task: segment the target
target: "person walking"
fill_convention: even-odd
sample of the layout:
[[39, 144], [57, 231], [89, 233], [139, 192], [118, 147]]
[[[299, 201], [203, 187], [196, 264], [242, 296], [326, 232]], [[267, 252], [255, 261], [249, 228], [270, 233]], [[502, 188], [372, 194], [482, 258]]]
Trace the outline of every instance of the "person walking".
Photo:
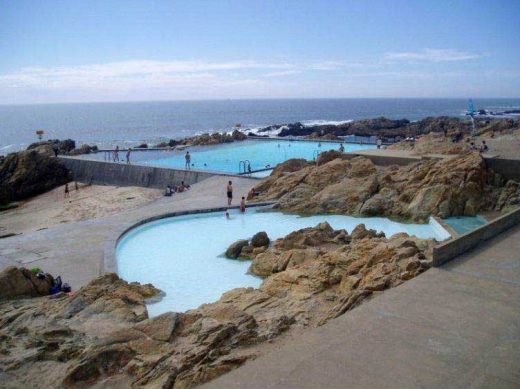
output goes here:
[[233, 190], [232, 181], [229, 181], [227, 187], [227, 194], [228, 206], [230, 206], [232, 201], [233, 194]]
[[126, 163], [129, 164], [130, 164], [130, 160], [131, 148], [128, 148], [126, 155]]
[[191, 156], [189, 152], [190, 151], [187, 151], [185, 157], [185, 168], [189, 170], [191, 166]]
[[119, 148], [117, 145], [114, 151], [114, 162], [119, 162]]
[[69, 188], [68, 183], [65, 184], [64, 193], [64, 198], [68, 198], [69, 196]]

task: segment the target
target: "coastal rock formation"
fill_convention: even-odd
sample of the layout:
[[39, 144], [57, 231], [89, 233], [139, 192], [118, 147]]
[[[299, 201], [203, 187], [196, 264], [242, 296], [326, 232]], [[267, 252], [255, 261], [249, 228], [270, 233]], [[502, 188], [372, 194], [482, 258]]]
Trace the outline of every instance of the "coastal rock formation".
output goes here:
[[81, 388], [91, 386], [116, 388], [187, 388], [203, 383], [239, 366], [260, 352], [260, 343], [272, 340], [290, 329], [319, 325], [348, 311], [373, 294], [398, 285], [428, 268], [427, 255], [432, 243], [400, 234], [388, 238], [362, 233], [364, 227], [357, 227], [358, 237], [354, 239], [345, 231], [335, 231], [325, 222], [313, 228], [299, 230], [275, 242], [272, 248], [255, 256], [254, 265], [267, 277], [259, 288], [238, 288], [223, 294], [220, 300], [183, 313], [167, 313], [148, 319], [144, 299], [154, 292], [153, 287], [126, 283], [114, 274], [107, 274], [93, 281], [70, 297], [65, 295], [55, 299], [44, 297], [0, 302], [0, 381], [15, 387], [54, 387]]
[[7, 203], [11, 201], [21, 200], [45, 192], [70, 181], [72, 177], [70, 173], [62, 163], [58, 159], [43, 155], [35, 150], [30, 150], [9, 154], [0, 160], [0, 204]]
[[[503, 179], [485, 166], [485, 162], [478, 153], [466, 153], [449, 159], [437, 160], [427, 160], [404, 166], [376, 167], [368, 158], [360, 157], [349, 159], [336, 158], [323, 164], [304, 166], [299, 170], [288, 172], [281, 166], [252, 190], [257, 200], [278, 200], [278, 207], [285, 211], [308, 214], [329, 213], [369, 216], [386, 216], [399, 219], [424, 222], [431, 215], [442, 217], [465, 215], [472, 216], [481, 211], [488, 210], [507, 210], [518, 203], [518, 183], [512, 182], [507, 184]], [[288, 160], [287, 165], [294, 164]]]

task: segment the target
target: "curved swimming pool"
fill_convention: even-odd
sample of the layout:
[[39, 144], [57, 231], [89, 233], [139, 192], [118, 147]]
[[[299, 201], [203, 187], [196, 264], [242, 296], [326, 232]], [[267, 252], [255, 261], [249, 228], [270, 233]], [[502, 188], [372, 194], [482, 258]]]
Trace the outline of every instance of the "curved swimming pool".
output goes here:
[[259, 287], [261, 279], [247, 272], [251, 261], [232, 260], [225, 258], [223, 254], [229, 245], [239, 239], [247, 239], [259, 231], [266, 231], [271, 239], [279, 238], [295, 230], [315, 225], [326, 220], [335, 229], [345, 228], [350, 233], [356, 225], [363, 223], [369, 228], [385, 232], [387, 237], [400, 231], [423, 238], [434, 238], [441, 240], [448, 238], [449, 234], [433, 222], [429, 224], [406, 224], [379, 217], [367, 218], [359, 218], [337, 215], [320, 215], [304, 217], [276, 212], [259, 212], [250, 207], [244, 215], [234, 210], [230, 211], [231, 219], [226, 219], [223, 212], [201, 213], [167, 218], [145, 224], [134, 229], [124, 235], [117, 245], [116, 254], [118, 273], [125, 280], [153, 284], [167, 294], [158, 302], [148, 305], [149, 315], [153, 316], [169, 311], [184, 311], [219, 299], [222, 293], [238, 287]]

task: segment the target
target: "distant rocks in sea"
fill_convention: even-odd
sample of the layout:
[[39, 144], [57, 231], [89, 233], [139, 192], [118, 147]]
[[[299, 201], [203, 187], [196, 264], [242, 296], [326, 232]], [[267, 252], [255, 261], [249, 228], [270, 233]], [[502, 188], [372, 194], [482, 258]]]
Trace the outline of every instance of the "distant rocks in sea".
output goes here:
[[[307, 137], [317, 139], [337, 139], [337, 137], [350, 135], [366, 137], [377, 136], [384, 138], [402, 138], [413, 137], [433, 132], [458, 131], [462, 133], [469, 133], [473, 130], [470, 120], [444, 116], [439, 117], [430, 117], [417, 121], [411, 121], [407, 119], [390, 119], [383, 117], [358, 120], [336, 124], [305, 125], [299, 122], [290, 124], [272, 125], [258, 130], [256, 134], [260, 136], [271, 132], [275, 132], [281, 137], [291, 136], [302, 137]], [[502, 119], [480, 118], [475, 121], [477, 129], [482, 130], [489, 126], [494, 126], [504, 130], [518, 127], [518, 120], [512, 119]]]

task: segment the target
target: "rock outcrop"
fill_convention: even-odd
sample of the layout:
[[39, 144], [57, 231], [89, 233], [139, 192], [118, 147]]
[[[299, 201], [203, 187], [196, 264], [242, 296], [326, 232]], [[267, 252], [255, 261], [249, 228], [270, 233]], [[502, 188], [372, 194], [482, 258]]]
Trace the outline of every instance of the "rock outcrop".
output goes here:
[[[481, 211], [490, 210], [498, 211], [507, 210], [519, 204], [518, 183], [512, 181], [508, 183], [501, 177], [486, 167], [483, 158], [477, 153], [466, 153], [449, 159], [437, 160], [427, 160], [404, 166], [391, 166], [383, 167], [375, 166], [368, 158], [358, 157], [349, 160], [337, 158], [323, 164], [304, 166], [300, 170], [285, 172], [282, 165], [252, 190], [257, 200], [278, 200], [278, 207], [285, 211], [308, 214], [329, 213], [369, 216], [386, 216], [399, 219], [424, 222], [431, 215], [442, 217], [465, 215], [472, 216]], [[292, 166], [291, 160], [285, 163]]]
[[36, 150], [45, 148], [46, 149], [50, 149], [52, 152], [54, 156], [53, 147], [57, 148], [58, 154], [62, 154], [66, 155], [70, 152], [76, 148], [76, 144], [74, 140], [70, 139], [62, 140], [54, 139], [56, 140], [50, 140], [33, 143], [28, 146], [27, 150], [37, 149]]
[[25, 268], [19, 268], [12, 266], [0, 272], [0, 300], [24, 297], [33, 297], [49, 295], [50, 289], [54, 282], [53, 277], [48, 274], [46, 274], [40, 278], [31, 271]]
[[206, 382], [240, 365], [260, 352], [259, 343], [273, 340], [281, 334], [293, 329], [319, 325], [348, 311], [373, 294], [402, 283], [428, 268], [427, 255], [432, 243], [400, 234], [387, 238], [358, 227], [356, 238], [345, 231], [335, 231], [325, 222], [313, 228], [300, 230], [274, 242], [273, 247], [254, 255], [252, 270], [266, 277], [260, 288], [238, 288], [223, 294], [220, 300], [183, 313], [167, 313], [148, 319], [144, 299], [154, 293], [152, 287], [126, 283], [114, 274], [107, 274], [93, 281], [70, 297], [65, 295], [58, 299], [40, 298], [0, 302], [0, 379], [14, 387], [54, 387], [81, 388], [91, 386], [117, 388], [187, 388]]
[[4, 158], [0, 160], [0, 204], [24, 199], [47, 191], [71, 181], [71, 174], [62, 163], [58, 159], [44, 155], [35, 150], [29, 150], [9, 154]]

